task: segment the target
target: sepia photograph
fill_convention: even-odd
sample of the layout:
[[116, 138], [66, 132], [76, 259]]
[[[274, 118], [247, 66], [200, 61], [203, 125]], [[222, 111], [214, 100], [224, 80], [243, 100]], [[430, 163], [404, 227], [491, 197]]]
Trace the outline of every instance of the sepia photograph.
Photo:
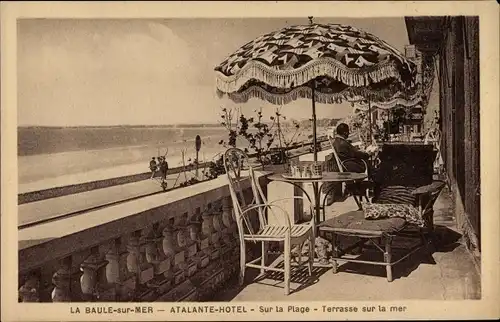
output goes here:
[[[383, 16], [328, 15], [302, 10], [286, 16], [259, 15], [223, 17], [170, 17], [167, 10], [163, 17], [16, 17], [15, 22], [15, 100], [12, 150], [18, 155], [7, 156], [2, 148], [2, 214], [17, 223], [16, 281], [17, 305], [68, 304], [62, 312], [73, 319], [182, 319], [198, 319], [211, 314], [225, 314], [225, 318], [270, 318], [284, 312], [295, 319], [362, 313], [385, 319], [407, 313], [409, 305], [391, 303], [420, 300], [433, 301], [436, 307], [457, 301], [478, 302], [485, 299], [484, 248], [491, 249], [484, 236], [484, 222], [499, 212], [484, 212], [484, 160], [492, 148], [484, 144], [484, 112], [488, 109], [481, 92], [483, 29], [481, 14], [422, 14]], [[12, 215], [4, 210], [6, 187], [15, 198]], [[16, 181], [4, 181], [6, 173]], [[2, 119], [2, 146], [5, 138]], [[6, 159], [15, 165], [5, 167]]]

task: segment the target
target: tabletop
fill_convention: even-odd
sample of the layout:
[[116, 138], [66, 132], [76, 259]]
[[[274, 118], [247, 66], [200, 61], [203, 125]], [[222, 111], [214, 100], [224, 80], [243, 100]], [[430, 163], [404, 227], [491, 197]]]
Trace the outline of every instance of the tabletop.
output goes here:
[[321, 178], [291, 178], [285, 177], [281, 174], [273, 174], [267, 177], [268, 179], [273, 181], [294, 182], [304, 182], [308, 183], [319, 182], [342, 182], [363, 180], [368, 176], [364, 173], [342, 172], [344, 173], [336, 172], [324, 172]]

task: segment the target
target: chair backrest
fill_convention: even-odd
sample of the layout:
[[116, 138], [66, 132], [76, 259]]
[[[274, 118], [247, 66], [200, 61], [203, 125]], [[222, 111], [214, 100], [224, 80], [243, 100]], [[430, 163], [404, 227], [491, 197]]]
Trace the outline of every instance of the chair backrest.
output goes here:
[[344, 172], [344, 167], [336, 151], [334, 144], [334, 138], [331, 136], [328, 137], [330, 143], [335, 161], [337, 165], [337, 168], [339, 172]]
[[[346, 172], [346, 169], [344, 164], [340, 159], [334, 145], [334, 140], [332, 137], [328, 137], [332, 150], [337, 166], [337, 167], [339, 170], [339, 172]], [[364, 173], [367, 174], [368, 174], [368, 168], [365, 162], [363, 161], [365, 164], [365, 169]]]
[[[245, 212], [246, 209], [256, 205], [262, 204], [263, 193], [261, 196], [256, 190], [252, 181], [255, 177], [243, 172], [253, 172], [253, 168], [250, 166], [248, 157], [241, 149], [231, 148], [224, 153], [224, 165], [229, 184], [230, 193], [233, 205], [233, 209], [240, 236], [240, 240], [242, 240], [244, 234], [255, 234], [256, 232], [252, 221], [251, 214], [255, 214], [255, 212]], [[242, 186], [242, 185], [250, 183], [253, 200], [249, 203], [246, 202]], [[262, 209], [255, 209], [259, 216], [259, 223], [260, 229], [265, 224], [265, 220]]]

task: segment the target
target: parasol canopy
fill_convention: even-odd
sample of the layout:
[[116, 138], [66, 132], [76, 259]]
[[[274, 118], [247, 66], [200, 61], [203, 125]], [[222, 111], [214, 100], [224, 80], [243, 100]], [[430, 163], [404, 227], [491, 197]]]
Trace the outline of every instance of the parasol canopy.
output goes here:
[[321, 103], [339, 103], [345, 100], [354, 101], [367, 97], [379, 101], [385, 100], [402, 91], [407, 92], [416, 88], [416, 65], [387, 43], [374, 35], [350, 26], [335, 24], [324, 24], [313, 23], [306, 25], [296, 25], [263, 35], [241, 47], [215, 68], [217, 92], [220, 98], [226, 95], [232, 100], [238, 103], [246, 102], [253, 96], [278, 105], [286, 104], [299, 98], [313, 98], [314, 92], [314, 101]]
[[[236, 103], [243, 103], [254, 97], [264, 100], [276, 105], [283, 105], [300, 98], [309, 98], [312, 102], [313, 136], [313, 149], [314, 161], [317, 161], [316, 117], [315, 102], [324, 103], [340, 103], [344, 101], [358, 101], [363, 98], [380, 101], [391, 97], [399, 92], [409, 95], [418, 88], [416, 84], [417, 66], [384, 41], [373, 35], [354, 27], [338, 24], [320, 24], [311, 22], [313, 17], [309, 17], [310, 24], [285, 27], [280, 30], [266, 34], [244, 45], [228, 57], [215, 68], [217, 93], [221, 98], [226, 95]], [[320, 212], [318, 187], [314, 188], [316, 217], [319, 222]]]

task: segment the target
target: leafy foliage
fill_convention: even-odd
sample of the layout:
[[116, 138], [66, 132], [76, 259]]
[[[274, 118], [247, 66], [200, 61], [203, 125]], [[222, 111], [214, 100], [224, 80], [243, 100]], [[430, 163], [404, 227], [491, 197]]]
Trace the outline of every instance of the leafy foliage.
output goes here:
[[214, 179], [218, 177], [219, 175], [224, 174], [225, 174], [225, 171], [223, 159], [223, 155], [221, 154], [217, 156], [216, 156], [209, 166], [203, 173], [206, 178], [210, 180], [210, 179]]
[[[275, 111], [274, 115], [269, 117], [269, 120], [265, 120], [262, 112], [262, 108], [254, 111], [255, 115], [248, 117], [241, 112], [241, 109], [233, 109], [221, 108], [220, 119], [220, 124], [227, 129], [228, 134], [227, 139], [219, 141], [219, 144], [227, 148], [234, 147], [239, 147], [247, 153], [255, 153], [260, 163], [265, 164], [273, 163], [276, 159], [271, 156], [278, 145], [278, 153], [282, 155], [285, 149], [291, 147], [303, 134], [301, 130], [302, 124], [295, 120], [287, 121], [286, 117], [280, 113], [279, 108]], [[225, 173], [222, 156], [219, 156], [213, 160], [205, 174], [206, 178], [215, 178], [219, 175]]]
[[288, 122], [282, 123], [279, 119], [287, 120], [286, 117], [281, 114], [279, 109], [275, 113], [277, 121], [277, 136], [281, 147], [283, 143], [285, 148], [289, 148], [295, 143], [296, 143], [299, 138], [303, 136], [303, 132], [300, 123], [296, 120], [292, 119]]
[[[248, 141], [250, 150], [251, 149], [257, 154], [257, 158], [262, 164], [266, 164], [270, 162], [270, 160], [267, 156], [268, 152], [273, 144], [277, 133], [272, 130], [276, 124], [276, 118], [272, 116], [270, 117], [271, 123], [270, 125], [262, 121], [263, 117], [261, 108], [257, 113], [256, 122], [254, 118], [255, 117], [247, 118], [241, 113], [240, 119], [241, 125], [239, 134]], [[252, 125], [253, 127], [253, 131], [249, 130]]]
[[222, 140], [218, 143], [228, 148], [231, 147], [236, 147], [238, 136], [246, 140], [246, 146], [242, 149], [247, 153], [256, 153], [259, 161], [264, 164], [270, 162], [265, 156], [272, 146], [276, 136], [276, 132], [273, 130], [276, 124], [276, 118], [272, 116], [269, 123], [264, 122], [262, 110], [256, 111], [256, 116], [252, 117], [247, 117], [242, 113], [240, 109], [235, 110], [231, 109], [222, 108], [220, 116], [221, 120], [220, 124], [228, 130], [228, 140]]
[[182, 187], [184, 187], [195, 184], [200, 182], [201, 181], [195, 178], [192, 178], [188, 180], [181, 183], [180, 184], [179, 186]]

